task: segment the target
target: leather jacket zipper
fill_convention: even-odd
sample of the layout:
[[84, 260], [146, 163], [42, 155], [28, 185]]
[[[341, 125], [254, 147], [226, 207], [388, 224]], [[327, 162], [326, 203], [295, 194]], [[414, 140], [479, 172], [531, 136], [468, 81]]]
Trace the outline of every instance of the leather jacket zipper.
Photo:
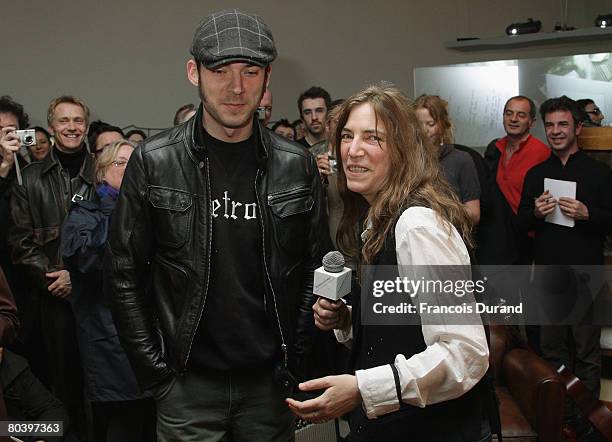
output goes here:
[[212, 217], [212, 213], [209, 209], [210, 207], [209, 203], [211, 199], [211, 188], [210, 183], [209, 162], [208, 157], [206, 154], [205, 161], [206, 172], [205, 170], [207, 190], [207, 201], [206, 199], [208, 218], [208, 231], [207, 252], [206, 261], [202, 266], [207, 268], [203, 299], [199, 307], [199, 315], [190, 335], [188, 351], [183, 363], [184, 367], [182, 367], [181, 373], [184, 374], [187, 369], [187, 365], [192, 347], [194, 338], [203, 314], [205, 304], [208, 292], [210, 277], [210, 265], [212, 244], [212, 226], [213, 222]]
[[62, 206], [64, 213], [64, 217], [67, 217], [71, 207], [70, 194], [72, 189], [70, 177], [67, 170], [66, 172], [60, 165], [60, 170], [61, 182], [60, 191], [61, 193], [60, 198], [65, 202]]
[[[257, 185], [261, 170], [258, 169], [255, 180], [254, 189], [259, 211], [259, 217], [262, 234], [262, 246], [264, 270], [272, 295], [273, 305], [281, 340], [281, 349], [283, 353], [283, 359], [285, 368], [288, 368], [288, 351], [281, 324], [277, 306], [276, 297], [267, 266], [265, 240], [265, 228], [262, 215], [263, 211], [258, 192]], [[265, 294], [264, 299], [265, 301]]]

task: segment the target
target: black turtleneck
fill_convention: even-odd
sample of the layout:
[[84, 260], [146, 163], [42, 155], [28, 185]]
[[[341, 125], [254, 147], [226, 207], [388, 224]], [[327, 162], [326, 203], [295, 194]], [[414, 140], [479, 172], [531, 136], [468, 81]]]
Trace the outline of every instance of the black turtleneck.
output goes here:
[[59, 148], [54, 148], [54, 151], [63, 169], [68, 170], [71, 179], [78, 175], [83, 163], [86, 154], [86, 150], [84, 146], [77, 152], [64, 152], [58, 149]]

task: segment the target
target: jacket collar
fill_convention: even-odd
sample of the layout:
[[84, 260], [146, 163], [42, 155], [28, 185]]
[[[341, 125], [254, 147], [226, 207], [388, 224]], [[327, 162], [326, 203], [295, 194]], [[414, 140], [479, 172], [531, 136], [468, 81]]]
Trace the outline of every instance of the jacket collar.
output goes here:
[[[201, 124], [203, 111], [203, 106], [201, 102], [196, 113], [196, 114], [184, 124], [183, 139], [188, 149], [199, 153], [205, 152], [206, 148], [205, 146], [198, 146], [196, 139], [196, 133], [195, 131], [199, 129], [198, 124]], [[271, 141], [269, 133], [261, 124], [258, 119], [254, 117], [254, 123], [257, 127], [260, 142], [258, 144], [256, 152], [257, 164], [264, 164], [267, 160], [269, 156], [269, 148]]]
[[[94, 159], [92, 154], [87, 151], [87, 148], [84, 144], [83, 149], [86, 149], [85, 156], [83, 163], [79, 172], [80, 178], [90, 185], [93, 183]], [[53, 147], [48, 155], [43, 159], [42, 164], [42, 173], [45, 174], [47, 173], [55, 167], [60, 167], [60, 163], [55, 153], [57, 147]]]
[[554, 161], [563, 166], [567, 166], [569, 163], [574, 161], [579, 160], [583, 157], [584, 153], [581, 149], [578, 149], [577, 151], [569, 155], [565, 165], [562, 163], [560, 158], [555, 153], [551, 153], [551, 154], [549, 158], [553, 161]]
[[270, 137], [269, 132], [260, 122], [256, 117], [254, 124], [256, 124], [258, 128], [260, 140], [257, 151], [257, 160], [258, 164], [262, 164], [266, 162], [269, 156], [269, 149], [271, 145], [271, 141]]
[[48, 172], [54, 167], [59, 165], [59, 161], [56, 156], [55, 153], [55, 147], [53, 147], [50, 151], [50, 152], [42, 161], [42, 173], [44, 174]]

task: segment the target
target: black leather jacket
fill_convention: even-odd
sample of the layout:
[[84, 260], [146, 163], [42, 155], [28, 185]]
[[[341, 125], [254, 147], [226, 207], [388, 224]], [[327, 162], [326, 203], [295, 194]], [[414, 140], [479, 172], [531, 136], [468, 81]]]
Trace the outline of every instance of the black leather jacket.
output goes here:
[[94, 191], [92, 183], [94, 162], [93, 155], [87, 153], [78, 175], [71, 179], [67, 170], [62, 169], [61, 165], [55, 154], [55, 148], [40, 162], [33, 162], [22, 169], [23, 185], [14, 182], [11, 203], [11, 210], [13, 225], [9, 232], [8, 240], [12, 251], [13, 262], [24, 266], [28, 276], [37, 287], [43, 289], [47, 287], [50, 281], [45, 277], [45, 273], [63, 268], [60, 251], [60, 232], [61, 226], [70, 209], [74, 195], [79, 193], [85, 199], [90, 199]]
[[[107, 288], [114, 320], [122, 343], [142, 387], [151, 388], [162, 383], [172, 375], [185, 373], [194, 337], [204, 310], [209, 284], [212, 219], [208, 162], [205, 148], [194, 144], [194, 122], [201, 121], [201, 107], [195, 117], [183, 124], [150, 138], [133, 153], [123, 179], [120, 197], [112, 217], [108, 251], [105, 265]], [[307, 150], [283, 139], [270, 131], [260, 128], [261, 139], [258, 151], [258, 169], [255, 187], [263, 241], [263, 264], [267, 314], [277, 327], [285, 359], [294, 370], [306, 352], [314, 327], [311, 307], [315, 300], [312, 291], [314, 269], [320, 265], [322, 255], [329, 242], [321, 182], [315, 160]]]

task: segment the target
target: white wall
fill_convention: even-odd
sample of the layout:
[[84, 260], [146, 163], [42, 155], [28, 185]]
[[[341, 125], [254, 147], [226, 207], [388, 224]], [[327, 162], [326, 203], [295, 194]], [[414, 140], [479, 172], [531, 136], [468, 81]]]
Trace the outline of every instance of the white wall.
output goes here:
[[[34, 123], [44, 123], [47, 104], [51, 98], [66, 93], [84, 97], [96, 117], [123, 126], [131, 124], [149, 127], [167, 127], [178, 105], [197, 101], [196, 90], [186, 81], [185, 64], [194, 28], [201, 19], [211, 11], [229, 7], [238, 7], [260, 14], [270, 26], [277, 42], [279, 57], [274, 65], [272, 80], [274, 99], [273, 119], [284, 116], [297, 118], [296, 99], [300, 92], [313, 84], [327, 88], [334, 98], [346, 96], [370, 82], [390, 80], [412, 95], [414, 67], [510, 58], [529, 58], [611, 50], [612, 41], [554, 45], [498, 51], [459, 52], [445, 49], [443, 43], [459, 36], [488, 37], [502, 35], [507, 24], [531, 17], [542, 20], [545, 32], [561, 19], [560, 0], [367, 0], [252, 1], [142, 0], [117, 1], [31, 0], [14, 1], [4, 0], [0, 9], [0, 94], [9, 94], [25, 105]], [[577, 27], [592, 26], [597, 13], [612, 13], [612, 0], [570, 0], [570, 24]]]

